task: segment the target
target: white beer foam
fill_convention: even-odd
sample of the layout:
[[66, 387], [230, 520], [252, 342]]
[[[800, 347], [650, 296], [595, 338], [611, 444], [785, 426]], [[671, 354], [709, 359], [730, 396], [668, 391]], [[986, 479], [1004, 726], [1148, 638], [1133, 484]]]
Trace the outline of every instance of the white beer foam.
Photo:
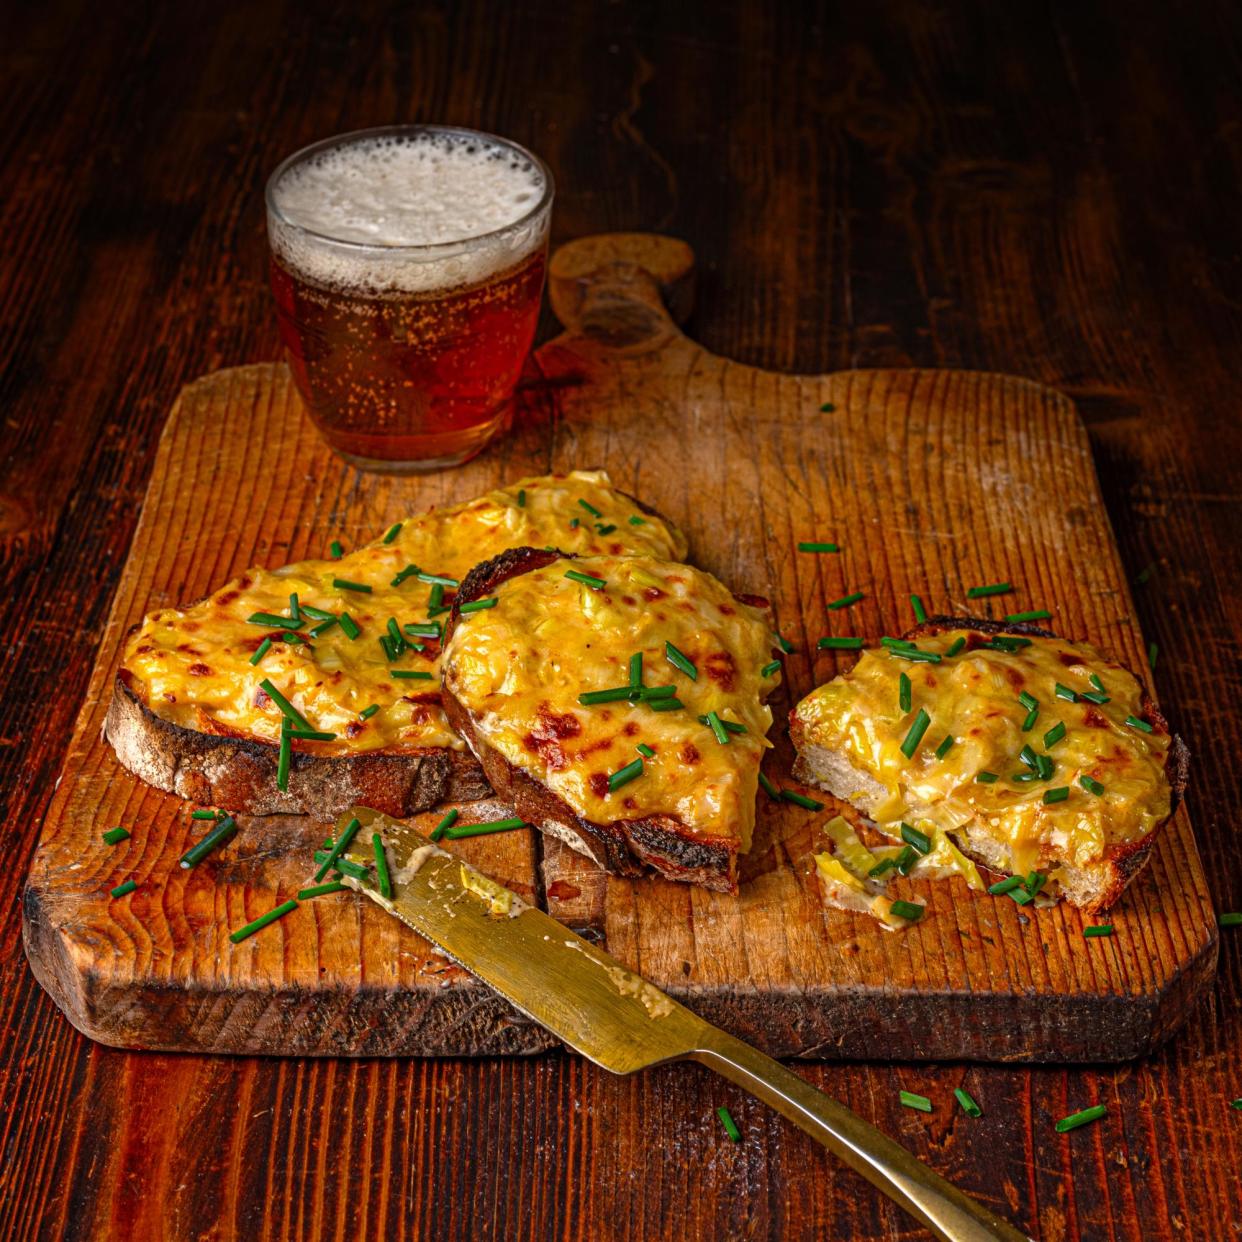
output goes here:
[[[538, 204], [546, 189], [544, 171], [521, 152], [478, 136], [431, 131], [405, 135], [379, 135], [332, 147], [291, 167], [272, 188], [268, 222], [273, 249], [283, 265], [314, 283], [334, 289], [384, 293], [429, 291], [478, 282], [519, 262], [545, 241], [549, 212], [509, 230]], [[439, 246], [429, 253], [358, 251], [356, 243], [377, 247]]]

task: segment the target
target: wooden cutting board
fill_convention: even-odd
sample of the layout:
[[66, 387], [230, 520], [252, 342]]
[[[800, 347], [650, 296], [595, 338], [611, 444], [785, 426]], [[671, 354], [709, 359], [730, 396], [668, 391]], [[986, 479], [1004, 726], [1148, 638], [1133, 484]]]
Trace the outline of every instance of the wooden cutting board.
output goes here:
[[[554, 1042], [371, 903], [348, 893], [314, 901], [237, 947], [227, 934], [301, 888], [324, 825], [295, 817], [248, 818], [230, 845], [188, 873], [177, 865], [193, 834], [185, 803], [144, 786], [119, 767], [100, 735], [122, 636], [148, 609], [195, 600], [246, 567], [320, 555], [333, 537], [355, 545], [404, 515], [471, 496], [524, 475], [598, 465], [687, 530], [694, 560], [738, 590], [767, 594], [796, 649], [776, 701], [770, 774], [783, 783], [792, 757], [783, 719], [793, 703], [849, 661], [814, 649], [827, 631], [875, 636], [907, 626], [912, 591], [934, 612], [1051, 608], [1059, 633], [1091, 640], [1138, 669], [1145, 655], [1081, 423], [1067, 398], [1035, 383], [1000, 375], [939, 371], [869, 371], [820, 376], [777, 375], [710, 355], [675, 326], [689, 308], [693, 256], [684, 244], [646, 234], [587, 238], [558, 251], [551, 266], [551, 301], [567, 331], [537, 352], [524, 385], [514, 432], [465, 468], [425, 479], [359, 475], [331, 455], [306, 419], [284, 366], [268, 364], [219, 371], [185, 388], [167, 420], [142, 514], [24, 897], [24, 940], [33, 971], [77, 1028], [108, 1045], [282, 1055], [451, 1055], [537, 1052]], [[779, 1056], [1060, 1061], [1117, 1060], [1143, 1054], [1173, 1031], [1215, 971], [1217, 933], [1186, 810], [1165, 829], [1150, 864], [1111, 914], [1112, 938], [1083, 940], [1084, 917], [1067, 906], [1025, 912], [1011, 900], [972, 893], [959, 879], [917, 885], [928, 915], [905, 934], [887, 934], [868, 918], [822, 907], [810, 859], [822, 817], [760, 797], [757, 837], [737, 898], [661, 881], [610, 879], [558, 843], [523, 832], [463, 841], [451, 847], [567, 923], [599, 938], [616, 957], [713, 1021]], [[1015, 595], [966, 605], [967, 585], [1010, 580]], [[801, 539], [837, 540], [839, 556], [796, 554]], [[826, 603], [856, 589], [867, 598], [847, 613], [827, 613]], [[107, 848], [100, 832], [126, 824], [132, 839]], [[138, 891], [114, 901], [108, 890], [131, 875]]]

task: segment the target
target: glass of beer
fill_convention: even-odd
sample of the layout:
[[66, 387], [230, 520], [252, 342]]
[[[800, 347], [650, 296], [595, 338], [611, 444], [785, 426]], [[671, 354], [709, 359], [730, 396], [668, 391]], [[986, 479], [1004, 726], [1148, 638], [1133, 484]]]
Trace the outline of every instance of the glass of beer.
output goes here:
[[431, 471], [462, 463], [477, 453], [510, 420], [515, 387], [534, 336], [544, 283], [553, 180], [547, 167], [528, 150], [492, 134], [420, 124], [363, 130], [321, 141], [290, 156], [274, 171], [266, 187], [271, 282], [288, 363], [312, 419], [334, 451], [359, 468], [396, 473]]

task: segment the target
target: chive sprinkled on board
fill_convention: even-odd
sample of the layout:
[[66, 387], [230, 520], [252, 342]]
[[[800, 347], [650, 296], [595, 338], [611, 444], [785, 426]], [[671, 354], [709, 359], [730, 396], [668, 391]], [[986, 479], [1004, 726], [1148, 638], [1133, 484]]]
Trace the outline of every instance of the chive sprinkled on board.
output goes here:
[[851, 606], [865, 598], [863, 591], [858, 591], [846, 595], [827, 604], [828, 610], [840, 610]]
[[345, 553], [340, 541], [334, 540], [330, 544], [329, 550], [332, 559], [341, 559]]
[[954, 1089], [954, 1096], [964, 1112], [973, 1119], [982, 1116], [982, 1109], [965, 1089], [959, 1087]]
[[[102, 839], [105, 844], [110, 845], [114, 845], [129, 838], [131, 834], [128, 829], [122, 826], [118, 826], [108, 830], [102, 834]], [[214, 819], [214, 812], [212, 816]]]
[[973, 599], [984, 598], [1009, 593], [1014, 589], [1009, 582], [1000, 582], [967, 588], [967, 599]]
[[1043, 796], [1042, 800], [1045, 805], [1049, 805], [1066, 801], [1071, 791], [1067, 785], [1046, 790]]
[[910, 678], [905, 672], [900, 672], [898, 681], [899, 693], [899, 710], [903, 713], [908, 713], [912, 707], [912, 684]]
[[331, 848], [315, 877], [316, 882], [321, 882], [329, 870], [333, 868], [341, 857], [361, 827], [360, 821], [354, 816], [350, 821], [335, 844]]
[[260, 917], [231, 933], [229, 938], [233, 943], [237, 944], [291, 912], [299, 906], [297, 900], [290, 899]]
[[1014, 902], [1021, 906], [1025, 906], [1033, 901], [1033, 897], [1021, 884], [1007, 892]]
[[191, 811], [190, 818], [194, 820], [215, 820], [224, 817], [224, 813], [213, 810], [205, 809]]
[[289, 734], [288, 719], [284, 718], [282, 722], [280, 732], [276, 780], [277, 788], [282, 792], [287, 791], [289, 771], [291, 763], [291, 740]]
[[923, 855], [928, 854], [931, 850], [931, 840], [926, 834], [903, 821], [900, 826], [900, 835], [902, 840]]
[[730, 743], [730, 734], [717, 712], [713, 710], [706, 715], [706, 723], [711, 729], [718, 744], [723, 745]]
[[371, 594], [373, 589], [369, 584], [358, 583], [351, 580], [338, 578], [334, 577], [332, 581], [333, 587], [339, 590], [346, 590], [359, 593]]
[[1004, 895], [1020, 887], [1023, 883], [1023, 877], [1016, 875], [1012, 875], [990, 885], [987, 890], [989, 894], [996, 896]]
[[196, 865], [205, 857], [223, 843], [237, 831], [237, 825], [231, 816], [226, 816], [217, 823], [216, 827], [211, 830], [193, 846], [183, 854], [180, 860], [181, 869], [189, 869]]
[[693, 681], [697, 681], [697, 669], [693, 662], [670, 641], [665, 642], [665, 654], [667, 661]]
[[1159, 650], [1158, 645], [1155, 641], [1151, 641], [1148, 647], [1148, 664], [1150, 669], [1154, 671], [1156, 667]]
[[276, 705], [284, 717], [295, 722], [303, 728], [309, 731], [312, 727], [306, 719], [273, 684], [269, 679], [265, 678], [259, 683], [262, 689]]
[[448, 839], [453, 840], [463, 839], [471, 837], [515, 830], [527, 826], [526, 822], [520, 817], [511, 817], [505, 819], [484, 823], [451, 826], [446, 830], [445, 835]]
[[347, 612], [342, 612], [339, 616], [339, 623], [343, 631], [351, 641], [357, 639], [361, 633], [360, 629]]
[[498, 602], [497, 597], [489, 597], [482, 599], [476, 600], [463, 604], [459, 605], [459, 612], [464, 614], [482, 610], [489, 609], [496, 606]]
[[862, 648], [864, 640], [860, 637], [845, 637], [827, 636], [819, 639], [816, 646], [822, 650], [858, 650]]
[[959, 635], [945, 652], [944, 654], [946, 658], [952, 658], [959, 654], [966, 645], [966, 640], [964, 636]]
[[787, 801], [808, 810], [817, 811], [824, 809], [824, 804], [807, 796], [791, 790], [786, 789], [780, 791], [779, 795], [782, 800]]
[[935, 751], [935, 757], [939, 760], [943, 760], [956, 741], [952, 735], [947, 735], [937, 747]]
[[[366, 879], [369, 875], [366, 867], [344, 858], [338, 858], [331, 865], [333, 870], [357, 879]], [[313, 856], [315, 863], [323, 863], [329, 856], [328, 851], [316, 851]]]
[[587, 586], [595, 590], [602, 590], [607, 584], [606, 580], [574, 570], [565, 571], [564, 577]]
[[137, 882], [132, 878], [127, 880], [110, 890], [111, 897], [116, 898], [121, 898], [133, 892], [137, 887]]
[[765, 678], [770, 677], [780, 670], [781, 666], [780, 660], [774, 660], [764, 666], [760, 671], [760, 677]]
[[920, 597], [916, 594], [911, 594], [909, 597], [914, 616], [917, 623], [921, 624], [927, 621], [927, 615]]
[[1079, 778], [1079, 782], [1082, 787], [1095, 796], [1102, 796], [1105, 792], [1105, 787], [1098, 781], [1088, 775], [1084, 775]]
[[919, 920], [922, 916], [925, 908], [923, 905], [902, 900], [896, 900], [891, 903], [890, 910], [894, 915], [912, 922]]
[[1127, 726], [1148, 734], [1153, 733], [1153, 725], [1132, 715], [1128, 715], [1124, 722]]
[[1078, 695], [1076, 691], [1058, 682], [1054, 684], [1054, 693], [1056, 698], [1071, 702], [1077, 701]]
[[383, 537], [382, 543], [389, 546], [399, 535], [403, 527], [403, 523], [399, 522], [391, 526]]
[[787, 654], [795, 654], [795, 647], [784, 637], [777, 632], [775, 636], [780, 647]]
[[902, 1090], [899, 1094], [899, 1098], [902, 1105], [915, 1110], [927, 1113], [932, 1112], [932, 1104], [930, 1099], [923, 1095]]
[[1055, 1123], [1055, 1129], [1057, 1133], [1064, 1133], [1100, 1119], [1106, 1115], [1107, 1110], [1104, 1105], [1097, 1105], [1064, 1117]]
[[998, 774], [986, 770], [978, 772], [974, 780], [978, 783], [990, 784], [996, 782], [1000, 779]]
[[1091, 925], [1084, 928], [1084, 936], [1088, 938], [1108, 937], [1112, 935], [1114, 930], [1114, 924], [1109, 924]]
[[330, 881], [325, 883], [304, 888], [297, 893], [296, 898], [299, 902], [305, 900], [346, 890], [347, 886], [338, 881]]
[[727, 1135], [732, 1142], [736, 1143], [741, 1140], [741, 1135], [737, 1126], [726, 1107], [721, 1106], [716, 1110], [719, 1119]]
[[391, 898], [393, 893], [390, 873], [386, 854], [381, 834], [377, 831], [372, 833], [372, 845], [375, 863], [375, 868], [381, 896], [385, 898]]
[[930, 717], [924, 708], [920, 708], [901, 746], [901, 751], [906, 758], [912, 760], [930, 723]]
[[820, 412], [828, 413], [835, 412], [836, 408], [835, 404], [831, 402], [824, 402], [819, 408]]
[[800, 541], [797, 546], [800, 552], [809, 553], [838, 553], [840, 549], [838, 545], [832, 542], [814, 541]]
[[445, 833], [456, 821], [460, 813], [455, 807], [447, 812], [430, 835], [430, 841], [437, 842], [443, 837]]
[[1224, 912], [1218, 918], [1218, 926], [1225, 927], [1242, 926], [1242, 912]]
[[1155, 562], [1150, 563], [1136, 575], [1136, 581], [1140, 584], [1145, 584], [1149, 581], [1157, 566]]
[[1044, 734], [1043, 741], [1045, 750], [1049, 750], [1066, 736], [1066, 727], [1063, 721], [1060, 721]]
[[617, 771], [610, 774], [608, 778], [608, 787], [610, 792], [614, 792], [643, 774], [644, 770], [644, 760], [640, 758], [630, 762]]
[[780, 801], [780, 791], [766, 775], [761, 770], [758, 774], [759, 783], [770, 798], [774, 801]]
[[1032, 871], [1026, 879], [1024, 885], [1027, 892], [1032, 898], [1038, 894], [1043, 888], [1047, 882], [1048, 876], [1044, 873], [1036, 871]]
[[1003, 618], [1006, 623], [1012, 623], [1031, 622], [1051, 619], [1051, 611], [1039, 609], [1008, 614]]

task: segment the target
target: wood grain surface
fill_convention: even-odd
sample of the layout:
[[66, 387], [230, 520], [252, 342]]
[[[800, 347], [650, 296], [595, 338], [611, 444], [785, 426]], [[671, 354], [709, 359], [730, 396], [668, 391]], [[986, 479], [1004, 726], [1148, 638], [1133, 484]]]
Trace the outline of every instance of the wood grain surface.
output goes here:
[[[989, 614], [1047, 606], [1060, 633], [1093, 642], [1133, 668], [1146, 658], [1079, 418], [1064, 396], [1028, 381], [983, 373], [905, 369], [786, 377], [714, 356], [679, 332], [663, 306], [660, 287], [690, 280], [689, 247], [650, 235], [616, 234], [573, 241], [551, 257], [552, 304], [568, 330], [536, 352], [527, 371], [524, 410], [512, 433], [465, 467], [427, 480], [365, 476], [341, 463], [317, 437], [283, 364], [224, 369], [183, 389], [165, 427], [144, 506], [24, 897], [26, 950], [33, 969], [80, 1031], [110, 1045], [164, 1050], [295, 1055], [478, 1055], [546, 1050], [549, 1038], [354, 893], [308, 904], [265, 934], [233, 947], [228, 932], [303, 888], [330, 820], [246, 816], [236, 837], [188, 873], [177, 862], [202, 831], [181, 799], [152, 790], [121, 768], [101, 734], [125, 636], [147, 611], [203, 598], [251, 566], [317, 556], [337, 537], [352, 548], [427, 506], [466, 499], [525, 476], [598, 465], [689, 535], [692, 560], [739, 590], [770, 598], [780, 632], [794, 644], [774, 706], [768, 777], [794, 788], [785, 718], [798, 699], [855, 658], [815, 650], [826, 631], [877, 637], [905, 629], [915, 591], [932, 613]], [[664, 881], [613, 878], [532, 830], [466, 842], [461, 850], [490, 875], [592, 934], [620, 960], [716, 1024], [777, 1056], [1110, 1062], [1147, 1053], [1179, 1026], [1215, 970], [1217, 935], [1203, 872], [1184, 808], [1157, 840], [1153, 861], [1108, 916], [1117, 932], [1105, 942], [1083, 938], [1090, 917], [1066, 907], [1032, 913], [1008, 899], [972, 893], [962, 879], [911, 884], [928, 915], [902, 935], [889, 935], [870, 917], [823, 908], [811, 853], [826, 846], [819, 826], [838, 808], [813, 813], [759, 793], [755, 839], [736, 897]], [[967, 586], [1002, 579], [1015, 585], [1001, 600], [968, 602]], [[842, 550], [831, 557], [796, 553], [798, 540], [830, 537]], [[99, 837], [113, 823], [131, 827], [131, 839], [110, 848]], [[513, 808], [463, 806], [465, 821], [511, 814]], [[866, 598], [834, 617], [828, 602], [860, 588]], [[114, 901], [108, 892], [129, 877], [140, 889]], [[429, 833], [444, 813], [436, 808], [417, 821]], [[230, 479], [228, 487], [201, 486], [213, 474]]]
[[[221, 1058], [105, 1050], [76, 1034], [32, 978], [21, 951], [19, 895], [99, 644], [168, 409], [183, 383], [221, 366], [275, 359], [277, 340], [264, 274], [261, 180], [295, 146], [333, 131], [390, 120], [433, 119], [500, 130], [538, 149], [558, 177], [557, 240], [609, 229], [660, 229], [691, 239], [701, 262], [692, 334], [716, 353], [775, 370], [810, 372], [907, 365], [1013, 371], [1064, 389], [1082, 412], [1143, 632], [1161, 646], [1155, 683], [1206, 774], [1188, 793], [1215, 908], [1242, 910], [1239, 745], [1242, 442], [1235, 374], [1242, 315], [1242, 255], [1236, 209], [1242, 165], [1242, 16], [1224, 2], [961, 5], [523, 4], [86, 6], [53, 0], [0, 15], [0, 223], [0, 395], [7, 433], [0, 465], [0, 569], [4, 587], [0, 775], [9, 850], [0, 938], [0, 1081], [8, 1107], [0, 1132], [0, 1235], [17, 1238], [561, 1238], [914, 1237], [901, 1216], [780, 1120], [694, 1070], [678, 1067], [620, 1081], [566, 1056], [433, 1061]], [[1242, 1227], [1240, 1085], [1242, 941], [1225, 929], [1216, 984], [1180, 1034], [1150, 1059], [1113, 1069], [801, 1064], [804, 1074], [1041, 1239], [1235, 1238]], [[1099, 1100], [1110, 1110], [1104, 1123], [1055, 1135], [1055, 1118]], [[978, 1122], [955, 1111], [950, 1092], [962, 1084], [984, 1105]], [[718, 1103], [733, 1110], [743, 1141], [729, 1145], [713, 1116]], [[932, 1096], [930, 1116], [901, 1108], [900, 1088]]]

